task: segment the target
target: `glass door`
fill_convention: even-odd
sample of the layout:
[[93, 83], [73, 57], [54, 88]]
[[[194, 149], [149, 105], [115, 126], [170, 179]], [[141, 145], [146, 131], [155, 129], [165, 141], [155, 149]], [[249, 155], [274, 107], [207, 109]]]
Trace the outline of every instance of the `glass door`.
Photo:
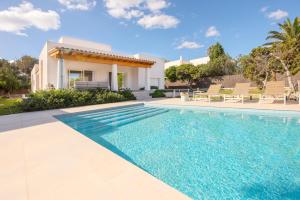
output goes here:
[[69, 73], [69, 88], [74, 88], [76, 80], [77, 81], [83, 80], [82, 79], [82, 71], [80, 71], [70, 70]]

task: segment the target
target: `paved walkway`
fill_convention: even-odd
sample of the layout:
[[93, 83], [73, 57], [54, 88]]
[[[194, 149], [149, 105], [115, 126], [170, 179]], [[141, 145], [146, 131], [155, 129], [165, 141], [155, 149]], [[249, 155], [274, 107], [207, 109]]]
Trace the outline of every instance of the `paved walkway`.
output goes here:
[[226, 102], [226, 103], [218, 101], [209, 103], [204, 101], [189, 101], [183, 102], [178, 98], [166, 98], [162, 99], [150, 101], [148, 102], [150, 103], [154, 103], [168, 105], [192, 106], [212, 107], [223, 108], [232, 108], [253, 109], [274, 110], [300, 111], [300, 105], [294, 101], [293, 102], [289, 102], [285, 105], [282, 103], [262, 103], [260, 104], [256, 102], [245, 102], [243, 105], [242, 103]]
[[[98, 109], [140, 103], [137, 101], [127, 102], [110, 104], [89, 106], [65, 109], [18, 114], [6, 116], [0, 116], [0, 199], [7, 200], [58, 200], [62, 199], [79, 200], [85, 199], [89, 200], [110, 199], [186, 199], [186, 196], [113, 153], [72, 129], [56, 119], [53, 115]], [[284, 104], [232, 103], [215, 102], [211, 103], [194, 101], [182, 102], [178, 99], [155, 99], [147, 103], [154, 103], [172, 105], [224, 107], [237, 108], [267, 109], [280, 110], [289, 110], [300, 111], [300, 105], [296, 104], [282, 105]]]
[[52, 115], [125, 105], [133, 104], [138, 102], [125, 102], [121, 103], [91, 106], [66, 109], [17, 114], [6, 116], [0, 116], [0, 200], [89, 200], [112, 199], [187, 199], [186, 196], [127, 161], [67, 126], [53, 117]]

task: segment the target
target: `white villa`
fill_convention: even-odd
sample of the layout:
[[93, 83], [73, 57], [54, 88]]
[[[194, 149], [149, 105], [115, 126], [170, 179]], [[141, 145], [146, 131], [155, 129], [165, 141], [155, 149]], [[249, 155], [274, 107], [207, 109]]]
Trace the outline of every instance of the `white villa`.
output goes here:
[[128, 88], [132, 90], [138, 90], [142, 88], [146, 90], [150, 90], [151, 86], [155, 86], [160, 89], [164, 89], [164, 60], [153, 56], [143, 54], [129, 55], [120, 54], [112, 51], [112, 47], [109, 45], [66, 37], [61, 37], [58, 42], [47, 41], [42, 50], [39, 57], [39, 64], [35, 65], [31, 73], [31, 83], [32, 91], [54, 88], [58, 89], [65, 88], [93, 88], [97, 87], [108, 88], [115, 90], [122, 88]]
[[171, 61], [165, 63], [165, 69], [166, 69], [172, 66], [178, 66], [184, 64], [191, 64], [195, 65], [206, 64], [209, 62], [210, 58], [208, 56], [206, 57], [202, 57], [190, 60], [184, 60], [182, 56], [179, 56], [181, 57], [177, 60]]

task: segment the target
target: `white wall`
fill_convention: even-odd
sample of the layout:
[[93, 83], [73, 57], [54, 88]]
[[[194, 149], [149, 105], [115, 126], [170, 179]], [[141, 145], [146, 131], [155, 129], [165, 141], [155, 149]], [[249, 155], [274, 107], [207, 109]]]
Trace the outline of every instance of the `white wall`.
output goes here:
[[165, 63], [164, 68], [165, 69], [166, 69], [172, 66], [178, 66], [184, 64], [190, 64], [190, 62], [186, 60], [182, 60], [178, 59], [180, 60], [170, 61]]
[[47, 63], [48, 59], [48, 42], [46, 42], [42, 49], [40, 54], [39, 57], [39, 63], [32, 69], [31, 73], [34, 77], [34, 83], [31, 88], [33, 90], [31, 91], [36, 91], [38, 89], [43, 89], [47, 88], [48, 78], [48, 67]]
[[194, 65], [207, 64], [209, 61], [210, 60], [209, 57], [200, 57], [202, 58], [198, 58], [190, 60], [182, 60], [182, 59], [171, 61], [165, 63], [165, 69], [166, 69], [172, 66], [179, 66], [183, 64], [192, 64]]
[[[41, 78], [42, 82], [40, 89], [47, 89], [50, 84], [56, 87], [57, 83], [57, 69], [58, 59], [49, 56], [48, 51], [56, 47], [75, 48], [90, 51], [111, 51], [111, 46], [103, 44], [95, 43], [87, 41], [66, 37], [62, 37], [57, 44], [56, 42], [47, 41], [42, 50], [40, 54], [39, 60], [40, 64], [43, 63], [43, 68], [42, 72], [43, 74]], [[64, 60], [64, 68], [65, 72], [64, 81], [64, 87], [68, 87], [68, 70], [90, 70], [95, 72], [94, 77], [96, 81], [108, 82], [109, 76], [109, 72], [111, 72], [111, 65], [99, 64], [66, 60]], [[118, 66], [118, 72], [124, 73], [125, 77], [125, 85], [123, 86], [133, 90], [137, 90], [145, 86], [145, 69], [143, 68], [130, 67], [122, 66]], [[159, 83], [159, 88], [164, 89], [164, 60], [156, 57], [144, 54], [138, 54], [131, 57], [133, 57], [142, 59], [153, 60], [156, 62], [150, 70], [150, 79], [152, 83]]]
[[[165, 61], [162, 59], [151, 55], [143, 54], [137, 54], [133, 56], [139, 59], [153, 60], [155, 63], [150, 69], [150, 83], [154, 84], [156, 81], [153, 80], [157, 80], [159, 89], [164, 89], [164, 83], [165, 85], [164, 78], [164, 67]], [[139, 88], [141, 88], [145, 87], [145, 68], [139, 68], [138, 71], [138, 84]], [[151, 86], [153, 86], [152, 84]]]
[[32, 91], [36, 91], [37, 87], [37, 76], [39, 65], [37, 64], [35, 64], [31, 72], [31, 89]]
[[208, 57], [204, 57], [190, 60], [190, 64], [191, 63], [194, 65], [207, 64], [209, 62], [210, 58], [207, 56]]
[[71, 46], [76, 47], [82, 48], [83, 47], [91, 49], [99, 50], [104, 51], [112, 51], [112, 47], [110, 45], [99, 43], [94, 42], [90, 41], [83, 40], [69, 37], [61, 37], [58, 42], [59, 43], [71, 45]]

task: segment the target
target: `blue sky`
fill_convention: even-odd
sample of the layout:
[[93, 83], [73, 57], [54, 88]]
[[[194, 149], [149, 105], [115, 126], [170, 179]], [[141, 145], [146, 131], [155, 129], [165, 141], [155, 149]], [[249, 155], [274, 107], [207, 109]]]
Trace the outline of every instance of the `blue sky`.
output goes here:
[[282, 21], [288, 17], [293, 18], [299, 16], [300, 4], [299, 0], [213, 0], [102, 0], [29, 0], [25, 1], [15, 0], [1, 0], [0, 5], [0, 57], [7, 59], [16, 59], [25, 54], [37, 57], [46, 40], [57, 40], [61, 36], [70, 36], [112, 45], [114, 51], [131, 54], [136, 53], [150, 53], [170, 60], [176, 59], [181, 55], [186, 59], [194, 58], [206, 55], [207, 49], [213, 43], [220, 42], [231, 56], [235, 57], [241, 54], [246, 54], [253, 48], [264, 43], [268, 31], [277, 29], [277, 23]]

